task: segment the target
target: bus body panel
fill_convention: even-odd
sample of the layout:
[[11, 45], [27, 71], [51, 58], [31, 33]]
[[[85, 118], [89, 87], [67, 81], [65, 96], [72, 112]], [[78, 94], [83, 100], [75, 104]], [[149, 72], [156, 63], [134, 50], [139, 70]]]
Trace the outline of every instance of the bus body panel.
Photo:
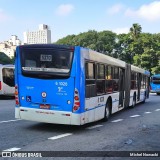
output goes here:
[[77, 125], [81, 125], [80, 123], [80, 119], [81, 115], [79, 114], [75, 114], [71, 112], [63, 111], [50, 110], [42, 109], [29, 108], [23, 107], [17, 107], [15, 111], [15, 117], [18, 118], [26, 120], [41, 122], [49, 123], [64, 124]]
[[[84, 89], [84, 71], [82, 71], [84, 65], [81, 61], [80, 47], [75, 47], [74, 54], [70, 76], [69, 78], [65, 79], [42, 79], [26, 77], [22, 75], [21, 66], [20, 57], [19, 52], [21, 51], [17, 48], [16, 56], [17, 61], [16, 62], [17, 67], [16, 72], [16, 84], [18, 87], [19, 103], [16, 107], [15, 113], [15, 117], [23, 119], [43, 122], [63, 124], [67, 124], [80, 125], [85, 123], [84, 116], [84, 94], [85, 96]], [[79, 93], [80, 102], [80, 106], [77, 111], [73, 113], [74, 96], [75, 88]], [[44, 108], [49, 106], [49, 109], [42, 109]], [[43, 95], [47, 96], [44, 99]]]
[[5, 95], [14, 96], [15, 88], [13, 87], [8, 86], [7, 84], [3, 83], [3, 81], [1, 81], [1, 86], [2, 90], [0, 90], [0, 95]]
[[[29, 108], [40, 108], [40, 105], [50, 105], [50, 110], [57, 110], [72, 111], [73, 100], [74, 84], [74, 79], [75, 78], [71, 77], [68, 79], [62, 80], [64, 79], [58, 80], [44, 80], [38, 79], [28, 78], [21, 76], [18, 77], [20, 78], [18, 86], [22, 86], [19, 88], [20, 104], [21, 106]], [[70, 104], [68, 104], [68, 101], [70, 101]]]

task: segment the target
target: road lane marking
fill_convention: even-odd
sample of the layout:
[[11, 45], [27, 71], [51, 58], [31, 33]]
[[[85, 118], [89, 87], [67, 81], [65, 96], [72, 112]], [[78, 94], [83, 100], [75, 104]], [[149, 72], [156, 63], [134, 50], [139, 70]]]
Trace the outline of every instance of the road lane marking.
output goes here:
[[153, 112], [151, 112], [145, 112], [145, 114], [149, 114]]
[[141, 115], [131, 115], [133, 116], [129, 116], [132, 118], [139, 117]]
[[160, 109], [156, 109], [155, 111], [160, 111]]
[[14, 147], [15, 148], [12, 148], [4, 150], [2, 150], [7, 152], [8, 151], [16, 151], [21, 149], [22, 148], [18, 148]]
[[68, 136], [72, 135], [72, 133], [65, 133], [67, 134], [63, 134], [56, 136], [48, 138], [48, 139], [53, 140], [54, 140]]
[[102, 125], [95, 125], [93, 126], [85, 128], [88, 129], [92, 129], [104, 126]]
[[17, 121], [20, 121], [22, 119], [18, 119], [16, 120], [12, 120], [4, 121], [0, 121], [0, 123], [5, 123]]
[[116, 119], [118, 120], [114, 120], [110, 122], [115, 122], [113, 123], [123, 121], [123, 119]]

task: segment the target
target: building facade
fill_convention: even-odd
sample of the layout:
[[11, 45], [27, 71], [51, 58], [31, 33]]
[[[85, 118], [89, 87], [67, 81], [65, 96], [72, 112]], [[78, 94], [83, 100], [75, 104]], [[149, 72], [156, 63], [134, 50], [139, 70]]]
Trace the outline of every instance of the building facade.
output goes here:
[[0, 52], [3, 52], [4, 53], [10, 58], [14, 57], [14, 53], [16, 49], [16, 46], [23, 44], [21, 42], [16, 35], [12, 35], [10, 39], [7, 41], [1, 42], [0, 45]]
[[40, 23], [39, 28], [37, 31], [30, 31], [24, 32], [24, 44], [46, 44], [51, 43], [51, 31], [48, 26], [49, 25], [41, 24]]

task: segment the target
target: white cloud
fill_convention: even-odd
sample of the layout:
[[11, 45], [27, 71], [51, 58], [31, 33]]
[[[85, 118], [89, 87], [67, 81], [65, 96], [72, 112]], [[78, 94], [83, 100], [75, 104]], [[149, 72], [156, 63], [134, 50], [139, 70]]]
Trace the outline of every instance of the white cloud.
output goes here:
[[155, 21], [160, 20], [160, 1], [157, 1], [153, 2], [149, 4], [145, 5], [143, 5], [137, 10], [127, 9], [125, 13], [126, 16], [132, 17], [136, 17], [145, 19], [149, 21]]
[[127, 27], [123, 27], [125, 28], [119, 28], [113, 29], [113, 33], [114, 32], [118, 34], [120, 34], [125, 33], [125, 34], [129, 33], [129, 28]]
[[71, 4], [63, 4], [59, 6], [56, 11], [56, 14], [62, 16], [66, 16], [72, 12], [74, 8], [75, 7]]
[[122, 4], [118, 4], [114, 5], [110, 8], [109, 8], [107, 12], [110, 14], [115, 14], [120, 12], [124, 7]]

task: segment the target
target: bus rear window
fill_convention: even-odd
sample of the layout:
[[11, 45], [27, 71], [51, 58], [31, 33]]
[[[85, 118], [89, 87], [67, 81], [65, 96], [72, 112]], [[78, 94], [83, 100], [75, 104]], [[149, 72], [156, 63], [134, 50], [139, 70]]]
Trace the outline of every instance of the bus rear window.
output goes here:
[[154, 84], [160, 84], [160, 77], [151, 77], [151, 82]]
[[4, 83], [11, 87], [14, 87], [14, 69], [12, 68], [4, 68], [2, 69], [3, 79], [3, 83]]
[[21, 52], [22, 71], [23, 75], [27, 74], [32, 73], [32, 75], [40, 74], [41, 75], [67, 75], [70, 73], [72, 61], [73, 53], [73, 51], [65, 50], [52, 49], [42, 48], [26, 48], [28, 49], [23, 49]]

